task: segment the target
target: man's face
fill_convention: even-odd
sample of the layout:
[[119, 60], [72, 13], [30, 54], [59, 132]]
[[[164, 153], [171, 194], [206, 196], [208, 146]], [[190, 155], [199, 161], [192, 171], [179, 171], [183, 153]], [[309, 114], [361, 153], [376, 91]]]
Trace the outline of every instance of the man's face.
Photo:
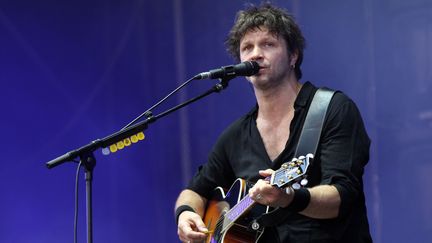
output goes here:
[[294, 54], [290, 60], [287, 50], [287, 45], [285, 40], [271, 33], [266, 28], [262, 28], [249, 30], [240, 41], [240, 60], [243, 62], [252, 60], [258, 62], [261, 68], [258, 74], [250, 77], [247, 79], [258, 89], [266, 89], [274, 87], [283, 82], [289, 80], [291, 74], [295, 73], [290, 69], [290, 65], [295, 63], [297, 58]]

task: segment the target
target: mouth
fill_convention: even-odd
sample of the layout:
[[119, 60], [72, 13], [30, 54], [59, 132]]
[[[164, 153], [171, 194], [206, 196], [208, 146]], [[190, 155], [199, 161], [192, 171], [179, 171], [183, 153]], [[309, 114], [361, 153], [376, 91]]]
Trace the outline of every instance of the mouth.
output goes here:
[[270, 67], [267, 65], [259, 65], [260, 69], [267, 69]]
[[262, 74], [260, 73], [267, 72], [265, 71], [269, 68], [266, 66], [260, 66], [260, 70], [259, 70], [258, 74]]

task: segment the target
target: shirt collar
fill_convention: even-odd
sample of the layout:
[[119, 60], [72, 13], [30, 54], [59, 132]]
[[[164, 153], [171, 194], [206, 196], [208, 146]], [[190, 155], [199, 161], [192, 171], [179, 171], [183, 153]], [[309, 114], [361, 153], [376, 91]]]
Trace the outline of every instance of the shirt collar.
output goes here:
[[309, 99], [312, 94], [313, 96], [313, 94], [316, 89], [316, 87], [308, 81], [304, 83], [295, 101], [294, 106], [295, 110], [297, 110], [299, 108], [303, 108], [306, 106]]

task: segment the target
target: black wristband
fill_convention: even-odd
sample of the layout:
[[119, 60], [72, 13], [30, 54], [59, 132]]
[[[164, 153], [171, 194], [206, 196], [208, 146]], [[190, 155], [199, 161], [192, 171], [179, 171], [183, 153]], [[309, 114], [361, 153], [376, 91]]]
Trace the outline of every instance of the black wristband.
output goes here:
[[178, 207], [177, 207], [175, 211], [176, 226], [177, 224], [178, 226], [178, 219], [181, 213], [185, 211], [189, 211], [194, 212], [196, 211], [191, 207], [188, 205], [182, 205]]
[[310, 199], [310, 193], [308, 189], [304, 188], [299, 188], [301, 189], [294, 190], [294, 195], [293, 199], [290, 204], [286, 207], [284, 209], [294, 212], [299, 212], [303, 210], [309, 205]]

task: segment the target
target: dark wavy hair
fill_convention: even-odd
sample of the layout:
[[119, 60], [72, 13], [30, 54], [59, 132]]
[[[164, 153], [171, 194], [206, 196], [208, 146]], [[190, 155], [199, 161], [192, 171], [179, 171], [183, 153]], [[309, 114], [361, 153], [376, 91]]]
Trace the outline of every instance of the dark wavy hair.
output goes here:
[[276, 7], [268, 3], [264, 3], [259, 6], [250, 5], [247, 9], [238, 11], [234, 25], [230, 31], [226, 41], [227, 50], [238, 62], [240, 59], [240, 41], [248, 31], [264, 27], [277, 36], [284, 38], [287, 44], [288, 53], [298, 53], [298, 58], [295, 67], [296, 78], [299, 79], [303, 76], [300, 68], [303, 58], [303, 53], [305, 46], [305, 40], [298, 25], [296, 23], [293, 16], [284, 9]]

